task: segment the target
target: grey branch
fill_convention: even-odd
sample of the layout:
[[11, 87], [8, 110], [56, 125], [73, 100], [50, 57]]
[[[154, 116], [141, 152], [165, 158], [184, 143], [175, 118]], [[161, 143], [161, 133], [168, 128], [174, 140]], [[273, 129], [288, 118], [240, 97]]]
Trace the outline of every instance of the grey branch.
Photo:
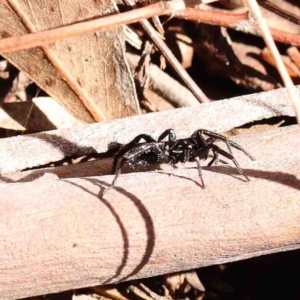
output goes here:
[[233, 152], [251, 181], [247, 183], [230, 164], [204, 168], [203, 175], [207, 186], [205, 191], [200, 186], [196, 168], [179, 168], [174, 170], [125, 174], [121, 175], [116, 188], [101, 198], [101, 192], [112, 182], [113, 176], [59, 179], [54, 175], [47, 175], [37, 180], [25, 183], [1, 184], [0, 247], [0, 287], [2, 299], [14, 299], [72, 289], [152, 276], [238, 260], [275, 252], [300, 248], [299, 196], [300, 142], [298, 125], [259, 133], [239, 136], [236, 140], [256, 157], [257, 161], [250, 162], [238, 151]]
[[272, 91], [255, 94], [199, 105], [195, 107], [190, 107], [116, 120], [111, 122], [88, 125], [65, 130], [54, 131], [10, 138], [0, 140], [1, 153], [0, 158], [0, 169], [1, 173], [13, 172], [43, 165], [63, 159], [67, 156], [80, 156], [92, 153], [103, 153], [112, 148], [118, 143], [122, 144], [126, 143], [142, 132], [158, 137], [166, 128], [174, 128], [178, 134], [178, 138], [190, 136], [196, 129], [203, 128], [218, 132], [223, 132], [247, 123], [277, 116], [294, 116], [294, 112], [289, 100], [285, 89], [278, 89]]

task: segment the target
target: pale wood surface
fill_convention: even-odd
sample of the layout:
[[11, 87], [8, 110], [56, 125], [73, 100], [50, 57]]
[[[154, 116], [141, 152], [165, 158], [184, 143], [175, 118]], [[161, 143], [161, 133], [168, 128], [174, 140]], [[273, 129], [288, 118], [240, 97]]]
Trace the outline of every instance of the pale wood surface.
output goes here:
[[13, 172], [43, 165], [61, 160], [67, 156], [79, 156], [91, 153], [102, 153], [106, 151], [117, 143], [125, 144], [139, 134], [147, 133], [157, 137], [167, 128], [174, 128], [179, 137], [188, 137], [197, 129], [202, 128], [218, 132], [223, 132], [244, 124], [276, 116], [294, 116], [294, 112], [284, 88], [272, 91], [256, 94], [209, 103], [200, 105], [196, 107], [184, 108], [121, 119], [105, 123], [101, 123], [83, 126], [69, 129], [29, 135], [0, 140], [1, 155], [0, 160], [0, 173]]
[[56, 129], [63, 129], [81, 125], [83, 123], [74, 117], [57, 102], [57, 101], [50, 97], [38, 97], [33, 99], [33, 103], [28, 101], [11, 103], [2, 103], [0, 109], [0, 128], [9, 129], [24, 132], [25, 130], [30, 133]]
[[198, 184], [199, 180], [195, 166], [164, 171], [123, 174], [119, 180], [116, 188], [101, 198], [101, 193], [112, 181], [112, 176], [66, 179], [59, 179], [54, 175], [49, 174], [34, 181], [23, 183], [1, 184], [0, 245], [0, 298], [11, 299], [53, 292], [150, 276], [243, 259], [269, 253], [300, 248], [300, 151], [300, 132], [298, 125], [259, 133], [239, 136], [235, 139], [254, 155], [257, 161], [252, 162], [237, 151], [233, 152], [251, 181], [247, 183], [232, 166], [221, 166], [206, 168], [203, 173], [207, 187], [204, 191]]
[[[288, 147], [290, 152], [286, 155], [282, 154], [280, 160], [285, 159], [289, 159], [293, 152], [298, 153], [297, 144], [294, 140], [299, 139], [299, 130], [297, 126], [291, 126], [285, 128], [269, 130], [263, 134], [259, 133], [234, 136], [230, 137], [231, 140], [240, 144], [252, 154], [257, 160], [262, 162], [272, 158], [272, 153], [279, 148], [283, 151]], [[50, 167], [25, 171], [7, 173], [0, 175], [0, 182], [27, 182], [32, 181], [46, 174], [54, 174], [61, 178], [70, 178], [94, 176], [98, 176], [111, 174], [111, 171], [113, 159], [112, 157], [99, 160], [90, 161], [81, 163], [55, 167]], [[161, 165], [135, 170], [135, 172], [142, 172], [146, 170], [155, 170], [160, 168], [163, 169], [172, 170], [172, 167], [167, 165]], [[242, 167], [244, 163], [249, 163], [248, 157], [239, 152], [235, 151], [235, 155]], [[179, 168], [195, 167], [194, 163], [186, 163], [186, 164], [176, 166]], [[133, 172], [125, 166], [121, 173]], [[217, 144], [222, 147], [222, 142]]]

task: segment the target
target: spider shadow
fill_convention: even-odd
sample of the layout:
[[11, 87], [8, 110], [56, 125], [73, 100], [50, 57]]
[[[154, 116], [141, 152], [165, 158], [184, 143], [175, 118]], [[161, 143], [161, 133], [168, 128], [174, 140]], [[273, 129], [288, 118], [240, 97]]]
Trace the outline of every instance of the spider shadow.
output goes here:
[[[266, 171], [254, 169], [247, 169], [243, 168], [243, 171], [249, 178], [251, 182], [251, 177], [254, 178], [262, 179], [275, 182], [279, 184], [285, 185], [297, 190], [300, 190], [300, 180], [294, 174], [290, 174], [285, 172], [275, 171]], [[244, 179], [240, 177], [240, 175], [236, 170], [236, 169], [230, 166], [221, 165], [223, 166], [218, 165], [220, 166], [214, 166], [214, 168], [207, 168], [207, 170], [212, 172], [229, 175], [230, 176], [234, 178], [242, 181], [246, 183], [249, 182]]]
[[[129, 255], [129, 241], [125, 226], [121, 218], [117, 213], [113, 206], [102, 196], [105, 186], [107, 187], [110, 185], [98, 179], [82, 178], [81, 179], [92, 183], [100, 188], [99, 193], [93, 193], [86, 188], [67, 179], [60, 179], [79, 188], [100, 200], [109, 210], [113, 216], [120, 229], [123, 241], [123, 256], [119, 265], [116, 270], [115, 275], [105, 281], [101, 284], [107, 284], [113, 281], [120, 276], [127, 263]], [[147, 240], [144, 253], [138, 265], [128, 274], [117, 280], [120, 281], [124, 281], [138, 273], [148, 262], [153, 252], [155, 245], [155, 237], [154, 224], [152, 218], [147, 209], [143, 204], [141, 200], [134, 195], [121, 188], [117, 187], [114, 189], [124, 195], [134, 204], [144, 221], [147, 234]], [[62, 153], [64, 157], [78, 157], [90, 154], [97, 154], [97, 151], [92, 147], [83, 147], [71, 142], [63, 137], [53, 134], [39, 134], [39, 137], [31, 136], [34, 138], [38, 138], [52, 145]], [[37, 173], [29, 174], [20, 180], [15, 181], [0, 174], [0, 179], [4, 182], [8, 183], [23, 182], [29, 182], [35, 180], [49, 172], [49, 170], [42, 171]], [[119, 146], [119, 144], [111, 143], [108, 148], [110, 150]], [[40, 165], [39, 168], [42, 168], [48, 165]]]
[[[144, 221], [147, 234], [147, 240], [144, 253], [140, 261], [132, 271], [121, 278], [117, 281], [123, 281], [128, 279], [142, 270], [144, 266], [148, 263], [153, 253], [155, 246], [155, 235], [154, 224], [150, 214], [140, 199], [122, 188], [116, 186], [114, 189], [128, 198], [136, 207]], [[105, 197], [101, 197], [105, 187], [110, 185], [99, 179], [81, 178], [84, 180], [91, 182], [99, 188], [99, 193], [94, 193], [79, 184], [65, 180], [66, 181], [88, 193], [100, 200], [109, 210], [113, 216], [120, 229], [123, 241], [123, 256], [120, 265], [118, 266], [114, 275], [106, 280], [103, 284], [107, 284], [117, 279], [122, 273], [128, 261], [130, 248], [128, 235], [124, 224], [114, 208]], [[51, 144], [62, 152], [65, 156], [72, 155], [85, 155], [88, 153], [96, 153], [96, 150], [92, 147], [81, 147], [63, 138], [63, 137], [51, 134], [40, 138]], [[244, 173], [250, 177], [261, 178], [288, 185], [298, 190], [300, 189], [300, 181], [295, 176], [286, 173], [278, 172], [262, 171], [243, 168]], [[212, 172], [220, 173], [229, 175], [239, 180], [244, 181], [233, 167], [218, 165], [219, 166], [203, 167], [203, 170], [208, 170]], [[199, 183], [199, 182], [189, 177], [168, 173], [163, 170], [158, 172], [165, 174], [179, 177], [193, 182], [203, 188]], [[26, 181], [30, 181], [30, 178], [30, 174]], [[192, 167], [193, 169], [197, 169], [196, 167]], [[287, 180], [287, 175], [289, 175]], [[205, 181], [205, 173], [204, 176]]]
[[244, 169], [244, 170], [250, 177], [263, 179], [276, 182], [290, 187], [297, 190], [300, 190], [300, 180], [293, 174], [282, 172], [277, 171], [273, 172], [268, 171], [264, 171], [249, 169]]
[[[203, 177], [205, 182], [205, 172], [208, 171], [213, 173], [217, 173], [230, 176], [235, 179], [236, 179], [245, 183], [251, 181], [251, 177], [263, 179], [276, 182], [290, 187], [295, 189], [300, 190], [300, 181], [295, 175], [283, 172], [274, 171], [276, 172], [269, 171], [265, 171], [254, 169], [247, 169], [243, 168], [243, 172], [249, 179], [248, 181], [243, 175], [238, 173], [237, 169], [233, 166], [229, 164], [223, 164], [225, 165], [204, 166], [201, 169], [205, 171]], [[204, 189], [202, 184], [200, 184], [201, 180], [198, 181], [186, 176], [175, 174], [171, 172], [157, 171], [157, 173], [174, 176], [186, 180], [188, 180], [194, 183]], [[196, 171], [198, 167], [190, 166], [183, 169], [192, 169]], [[177, 167], [176, 169], [182, 169]]]
[[[228, 175], [243, 182], [248, 182], [245, 177], [237, 172], [235, 168], [225, 162], [226, 163], [223, 165], [216, 165], [208, 167], [209, 166], [201, 166], [202, 171], [208, 171], [212, 172], [217, 171], [217, 173], [220, 173]], [[205, 190], [205, 183], [204, 185], [205, 178], [205, 174], [202, 174], [204, 178], [202, 181], [199, 177], [199, 181], [198, 181], [186, 176], [176, 174], [171, 171], [167, 171], [161, 168], [158, 170], [160, 171], [156, 171], [156, 173], [172, 176], [186, 180], [190, 181], [194, 183], [198, 186]], [[183, 167], [183, 168], [188, 170], [189, 169], [197, 170], [197, 167], [193, 166], [189, 166], [187, 167]], [[173, 169], [178, 170], [182, 169], [177, 166], [173, 166]], [[220, 160], [220, 162], [224, 162], [223, 160]], [[219, 171], [218, 168], [222, 168]]]
[[201, 169], [211, 172], [220, 173], [226, 175], [227, 175], [243, 182], [248, 182], [247, 178], [244, 177], [247, 176], [248, 178], [248, 174], [245, 172], [244, 171], [245, 169], [243, 168], [243, 174], [240, 174], [235, 167], [229, 164], [223, 164], [221, 165], [216, 165], [209, 167], [204, 167]]
[[[203, 189], [205, 189], [205, 185], [204, 187], [203, 182], [201, 185], [198, 181], [186, 176], [180, 175], [170, 172], [171, 173], [164, 171], [166, 170], [159, 169], [161, 170], [155, 172], [157, 173], [170, 176], [175, 176], [173, 177], [179, 178], [190, 181], [194, 183], [198, 186]], [[175, 168], [179, 170], [181, 168]]]
[[81, 178], [81, 180], [87, 181], [91, 183], [99, 188], [99, 193], [94, 193], [90, 191], [86, 188], [76, 183], [71, 182], [66, 179], [64, 181], [75, 186], [79, 188], [100, 200], [109, 210], [113, 216], [120, 229], [123, 241], [123, 256], [120, 264], [116, 270], [115, 275], [109, 278], [100, 284], [108, 284], [114, 282], [121, 282], [126, 280], [140, 272], [150, 259], [154, 250], [155, 244], [155, 235], [154, 224], [152, 218], [147, 209], [143, 204], [141, 200], [131, 193], [119, 187], [115, 187], [114, 189], [128, 198], [134, 205], [140, 214], [144, 221], [147, 234], [147, 240], [144, 253], [138, 265], [128, 274], [115, 281], [121, 274], [127, 263], [129, 256], [130, 247], [128, 235], [124, 224], [122, 221], [121, 217], [116, 211], [110, 202], [104, 198], [103, 193], [106, 187], [111, 185], [99, 179], [89, 178]]

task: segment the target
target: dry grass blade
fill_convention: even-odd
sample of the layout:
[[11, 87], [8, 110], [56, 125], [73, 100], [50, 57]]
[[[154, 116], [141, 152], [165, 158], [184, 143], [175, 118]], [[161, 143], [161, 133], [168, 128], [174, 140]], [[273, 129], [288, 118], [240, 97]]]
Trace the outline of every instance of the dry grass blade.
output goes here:
[[274, 3], [270, 1], [266, 0], [262, 0], [264, 1], [258, 1], [258, 4], [263, 7], [269, 10], [286, 19], [298, 25], [300, 25], [300, 17], [280, 7]]
[[256, 20], [259, 27], [262, 33], [265, 42], [273, 56], [275, 60], [278, 70], [283, 81], [288, 91], [290, 99], [293, 104], [299, 125], [300, 125], [300, 98], [296, 91], [295, 87], [286, 69], [279, 52], [273, 39], [266, 21], [263, 17], [261, 13], [260, 9], [256, 1], [257, 0], [247, 0], [247, 3], [251, 12]]

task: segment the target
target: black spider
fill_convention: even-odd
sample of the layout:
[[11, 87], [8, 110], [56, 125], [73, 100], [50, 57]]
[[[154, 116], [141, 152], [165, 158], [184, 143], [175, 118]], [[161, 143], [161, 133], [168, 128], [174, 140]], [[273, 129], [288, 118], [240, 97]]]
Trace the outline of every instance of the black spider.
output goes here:
[[[204, 189], [205, 187], [202, 175], [200, 160], [207, 160], [210, 149], [213, 153], [213, 158], [208, 164], [209, 167], [216, 161], [217, 165], [219, 154], [233, 161], [239, 173], [245, 176], [246, 179], [249, 180], [242, 170], [232, 153], [231, 146], [243, 152], [252, 160], [255, 160], [250, 154], [239, 145], [224, 136], [204, 129], [200, 129], [194, 132], [189, 138], [181, 139], [176, 139], [175, 131], [172, 129], [168, 129], [159, 136], [157, 141], [150, 136], [151, 135], [143, 134], [139, 135], [127, 144], [123, 145], [115, 155], [112, 168], [112, 174], [116, 175], [110, 187], [106, 189], [105, 194], [109, 189], [113, 188], [124, 164], [131, 168], [138, 168], [152, 164], [167, 163], [174, 165], [180, 162], [192, 162], [196, 161], [199, 175]], [[217, 140], [220, 140], [226, 143], [229, 153], [223, 150], [213, 143]], [[140, 143], [140, 142], [143, 138], [146, 142]], [[169, 140], [164, 140], [167, 136]], [[205, 135], [209, 138], [204, 139]], [[121, 162], [117, 165], [120, 158]]]

